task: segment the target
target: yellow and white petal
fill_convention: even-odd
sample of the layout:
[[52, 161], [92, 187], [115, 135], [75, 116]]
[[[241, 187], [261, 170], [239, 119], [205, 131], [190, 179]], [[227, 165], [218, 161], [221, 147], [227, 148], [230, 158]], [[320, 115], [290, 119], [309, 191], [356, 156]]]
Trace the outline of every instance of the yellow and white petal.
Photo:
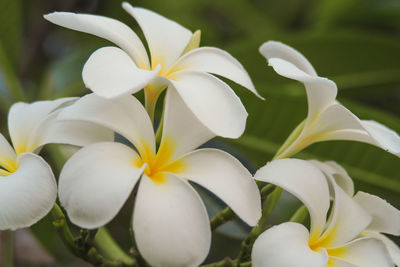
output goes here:
[[216, 195], [222, 200], [243, 220], [251, 226], [256, 225], [261, 215], [261, 201], [258, 188], [252, 176], [249, 172], [239, 161], [229, 154], [220, 150], [214, 149], [199, 149], [183, 156], [181, 160], [185, 166], [182, 172], [177, 174], [179, 177], [186, 178], [204, 187]]
[[[322, 161], [313, 160], [309, 160], [309, 163], [310, 162], [319, 168], [328, 175], [331, 175], [334, 179], [337, 184], [350, 196], [354, 196], [354, 185], [353, 181], [344, 168], [340, 166], [340, 165], [333, 161], [321, 162]], [[331, 196], [334, 193], [332, 192]]]
[[228, 85], [219, 79], [209, 74], [200, 72], [188, 71], [180, 71], [170, 76], [171, 83], [186, 104], [200, 121], [203, 124], [216, 135], [229, 138], [237, 138], [244, 132], [247, 117], [247, 113], [239, 98]]
[[151, 71], [147, 70], [143, 70], [137, 67], [127, 53], [125, 53], [122, 49], [115, 47], [104, 47], [95, 51], [89, 58], [85, 64], [82, 73], [83, 80], [87, 88], [88, 88], [98, 95], [105, 98], [113, 98], [125, 95], [133, 94], [142, 89], [155, 78], [160, 70], [160, 66]]
[[21, 102], [15, 104], [11, 106], [8, 116], [8, 126], [12, 142], [16, 152], [19, 154], [25, 152], [32, 152], [36, 147], [40, 145], [43, 140], [41, 125], [45, 122], [50, 114], [51, 113], [61, 106], [73, 101], [78, 98], [60, 98], [60, 99], [49, 101], [38, 101], [30, 104]]
[[348, 262], [340, 258], [336, 257], [329, 257], [329, 259], [327, 267], [361, 267], [356, 265], [355, 265]]
[[320, 250], [316, 252], [310, 249], [308, 244], [309, 238], [309, 231], [302, 225], [297, 223], [287, 222], [273, 227], [267, 230], [258, 237], [254, 244], [251, 257], [252, 261], [252, 266], [257, 267], [265, 267], [269, 266], [278, 267], [327, 267], [328, 256], [325, 250]]
[[32, 153], [23, 153], [18, 158], [18, 169], [8, 176], [0, 177], [0, 230], [14, 230], [31, 226], [44, 217], [50, 211], [54, 204], [57, 196], [57, 187], [55, 179], [50, 166], [40, 157]]
[[80, 121], [92, 123], [108, 128], [120, 134], [130, 141], [142, 153], [155, 153], [155, 140], [154, 131], [150, 119], [141, 103], [134, 96], [127, 96], [115, 99], [105, 99], [95, 95], [96, 94], [89, 94], [80, 99], [72, 105], [63, 109], [57, 118], [62, 121]]
[[149, 69], [150, 65], [146, 50], [139, 38], [131, 29], [130, 27], [119, 21], [114, 19], [102, 16], [85, 14], [80, 14], [65, 12], [55, 12], [43, 16], [44, 18], [57, 25], [71, 29], [95, 35], [110, 41], [114, 43], [120, 47], [129, 55], [139, 68]]
[[361, 234], [371, 222], [372, 218], [364, 209], [337, 185], [332, 177], [329, 177], [334, 191], [334, 198], [333, 207], [328, 221], [328, 225], [319, 242], [320, 245], [326, 247], [336, 247], [352, 240]]
[[128, 198], [136, 183], [142, 174], [145, 166], [138, 168], [133, 163], [138, 157], [137, 153], [132, 149], [120, 143], [104, 142], [87, 146], [75, 153], [65, 164], [61, 172], [59, 180], [59, 198], [62, 205], [66, 210], [69, 218], [73, 223], [83, 228], [90, 229], [94, 229], [104, 225], [114, 218]]
[[399, 236], [400, 234], [400, 211], [394, 207], [386, 201], [379, 197], [374, 195], [369, 194], [365, 192], [360, 191], [352, 198], [372, 216], [372, 220], [367, 229], [370, 231], [380, 232], [394, 235]]
[[[0, 166], [9, 171], [14, 169], [18, 166], [16, 166], [17, 156], [14, 150], [10, 144], [2, 134], [0, 132]], [[1, 173], [0, 171], [0, 175], [2, 175]]]
[[192, 32], [177, 23], [149, 10], [143, 8], [133, 7], [125, 1], [122, 5], [127, 12], [135, 18], [143, 32], [147, 41], [151, 56], [151, 65], [154, 69], [159, 63], [163, 66], [162, 73], [167, 72], [180, 56], [190, 40], [192, 36]]
[[[285, 49], [281, 49], [270, 51], [264, 47], [261, 51], [263, 55], [267, 58], [269, 63], [279, 75], [302, 82], [305, 86], [308, 100], [308, 119], [307, 124], [313, 121], [318, 115], [322, 111], [334, 103], [337, 93], [337, 88], [335, 83], [330, 80], [316, 75], [308, 61], [298, 52], [294, 53], [295, 50], [291, 48]], [[279, 53], [275, 52], [279, 51]]]
[[246, 88], [262, 99], [263, 99], [257, 92], [249, 75], [239, 61], [237, 60], [227, 52], [217, 48], [211, 47], [199, 47], [201, 48], [193, 49], [181, 57], [173, 68], [177, 70], [187, 70], [205, 72], [216, 74], [229, 79]]
[[161, 184], [155, 183], [145, 175], [142, 178], [139, 187], [134, 211], [133, 226], [136, 243], [141, 254], [151, 266], [199, 266], [207, 256], [210, 247], [211, 237], [211, 233], [207, 213], [203, 203], [196, 191], [186, 182], [170, 174], [165, 174], [165, 181]]
[[212, 138], [216, 135], [202, 124], [185, 103], [174, 88], [170, 88], [167, 92], [165, 101], [163, 131], [160, 149], [165, 150], [166, 144], [169, 148], [170, 160], [173, 160], [198, 147]]
[[298, 68], [304, 72], [312, 76], [318, 76], [315, 70], [311, 64], [300, 52], [293, 48], [280, 42], [274, 41], [268, 41], [260, 46], [259, 51], [266, 59], [276, 58], [280, 58], [293, 64]]
[[399, 246], [390, 239], [384, 235], [382, 234], [371, 231], [365, 231], [364, 233], [363, 231], [363, 236], [371, 237], [376, 238], [382, 241], [385, 245], [393, 261], [396, 266], [400, 266], [400, 250]]
[[373, 238], [360, 238], [350, 242], [343, 246], [336, 248], [327, 250], [329, 254], [333, 253], [336, 257], [341, 258], [345, 261], [360, 267], [393, 267], [394, 265], [388, 252], [383, 242], [377, 239]]
[[316, 238], [323, 231], [325, 226], [327, 213], [330, 205], [329, 194], [329, 188], [328, 183], [323, 173], [316, 167], [307, 161], [296, 159], [279, 159], [268, 163], [256, 172], [255, 179], [277, 185], [295, 196], [306, 206], [310, 214], [311, 220], [311, 232]]

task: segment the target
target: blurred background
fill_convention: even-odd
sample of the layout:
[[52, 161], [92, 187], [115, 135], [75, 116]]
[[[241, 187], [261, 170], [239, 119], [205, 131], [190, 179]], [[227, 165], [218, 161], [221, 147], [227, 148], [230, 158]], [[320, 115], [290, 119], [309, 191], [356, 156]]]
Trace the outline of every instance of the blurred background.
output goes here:
[[[148, 8], [181, 24], [193, 31], [199, 29], [203, 32], [201, 46], [216, 46], [228, 51], [242, 63], [248, 71], [260, 93], [266, 100], [262, 101], [244, 89], [230, 83], [246, 106], [249, 116], [245, 134], [238, 140], [215, 139], [205, 145], [221, 148], [235, 155], [253, 172], [268, 162], [296, 125], [306, 117], [307, 105], [304, 87], [299, 83], [280, 77], [270, 68], [258, 51], [259, 45], [268, 40], [277, 40], [293, 46], [307, 57], [321, 76], [325, 76], [337, 83], [339, 89], [338, 100], [362, 119], [373, 119], [385, 124], [399, 133], [400, 129], [400, 0], [273, 0], [134, 0], [130, 4]], [[11, 104], [17, 101], [34, 101], [69, 96], [79, 96], [90, 92], [84, 86], [81, 77], [82, 65], [94, 50], [110, 43], [102, 39], [56, 26], [44, 20], [42, 15], [54, 11], [69, 11], [104, 15], [118, 19], [129, 25], [142, 37], [140, 30], [133, 18], [123, 11], [120, 0], [107, 1], [103, 0], [0, 0], [0, 106], [1, 132], [7, 136], [7, 112]], [[379, 195], [400, 209], [400, 160], [394, 156], [369, 145], [342, 141], [336, 141], [313, 145], [297, 156], [304, 159], [335, 160], [341, 164], [355, 181], [357, 189]], [[76, 259], [67, 251], [57, 235], [52, 229], [50, 218], [46, 217], [30, 230], [21, 230], [14, 233], [16, 266], [86, 266], [83, 262]], [[241, 241], [249, 229], [241, 222], [236, 220], [214, 232], [212, 248], [208, 260], [213, 262], [226, 256], [236, 257]], [[111, 232], [127, 251], [131, 245], [131, 238], [128, 230], [133, 201], [128, 201], [122, 212], [110, 225]], [[291, 196], [285, 194], [268, 223], [278, 223], [288, 219], [300, 204]], [[66, 150], [55, 146], [48, 146], [44, 152], [57, 174], [62, 166], [61, 157]], [[199, 188], [211, 216], [223, 208], [224, 204], [203, 189]]]

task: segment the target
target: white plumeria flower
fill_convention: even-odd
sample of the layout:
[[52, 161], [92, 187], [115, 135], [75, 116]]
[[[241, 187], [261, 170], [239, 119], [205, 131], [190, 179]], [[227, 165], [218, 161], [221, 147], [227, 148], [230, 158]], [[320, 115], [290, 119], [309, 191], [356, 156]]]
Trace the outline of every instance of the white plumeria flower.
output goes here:
[[250, 225], [255, 225], [261, 214], [261, 203], [258, 189], [254, 180], [248, 171], [240, 162], [230, 155], [217, 149], [194, 149], [215, 135], [201, 124], [193, 113], [186, 109], [185, 103], [176, 91], [168, 90], [165, 102], [163, 135], [159, 149], [156, 151], [155, 136], [150, 118], [139, 101], [131, 95], [111, 100], [99, 97], [94, 94], [88, 95], [69, 107], [65, 108], [59, 116], [59, 120], [73, 120], [91, 122], [107, 127], [122, 135], [134, 145], [136, 150], [120, 143], [112, 142], [103, 142], [85, 147], [73, 155], [64, 166], [59, 178], [59, 198], [72, 222], [84, 228], [93, 229], [106, 224], [115, 217], [140, 179], [133, 215], [133, 229], [139, 251], [150, 264], [156, 266], [196, 266], [204, 260], [209, 251], [211, 234], [209, 220], [203, 203], [197, 193], [187, 181], [192, 181], [211, 191], [229, 205], [237, 215]]
[[[259, 236], [254, 245], [252, 253], [253, 266], [294, 267], [378, 267], [394, 266], [384, 244], [376, 238], [359, 236], [371, 223], [372, 217], [336, 184], [333, 179], [327, 179], [323, 172], [311, 163], [303, 160], [295, 159], [279, 159], [269, 163], [258, 171], [254, 177], [258, 180], [274, 184], [282, 188], [297, 197], [308, 208], [311, 223], [309, 232], [302, 224], [289, 222], [275, 226], [267, 230]], [[327, 217], [330, 206], [330, 200], [329, 187], [331, 187], [334, 198], [333, 204], [328, 221]]]
[[0, 230], [12, 230], [30, 226], [45, 216], [50, 210], [55, 202], [57, 194], [57, 185], [50, 166], [37, 154], [43, 145], [50, 143], [60, 143], [78, 145], [84, 145], [94, 142], [114, 139], [112, 132], [96, 125], [90, 125], [86, 123], [68, 122], [57, 122], [56, 117], [60, 106], [74, 100], [73, 98], [64, 98], [52, 101], [40, 101], [29, 104], [20, 102], [13, 105], [10, 109], [8, 117], [8, 127], [13, 146], [12, 147], [1, 133], [0, 135]]
[[331, 140], [350, 140], [364, 142], [380, 147], [385, 150], [400, 157], [400, 138], [398, 134], [385, 126], [374, 121], [369, 121], [361, 120], [342, 105], [335, 100], [337, 93], [337, 89], [336, 85], [333, 81], [318, 76], [310, 62], [300, 53], [294, 49], [281, 43], [273, 41], [270, 41], [263, 44], [260, 48], [261, 54], [267, 58], [269, 64], [279, 75], [302, 82], [305, 86], [308, 100], [308, 114], [301, 131], [297, 138], [279, 155], [282, 157], [289, 157], [315, 142]]
[[354, 196], [354, 187], [352, 179], [342, 167], [334, 162], [322, 162], [314, 160], [310, 162], [319, 168], [328, 175], [333, 177], [338, 185], [372, 216], [372, 220], [368, 227], [360, 234], [363, 236], [369, 236], [377, 238], [384, 242], [391, 256], [394, 263], [398, 266], [400, 266], [400, 248], [392, 241], [382, 233], [388, 234], [396, 236], [400, 236], [400, 211], [384, 200], [379, 197], [365, 192], [359, 191]]
[[120, 47], [104, 47], [99, 49], [92, 54], [84, 66], [82, 74], [85, 85], [97, 95], [107, 98], [112, 98], [134, 93], [145, 87], [146, 107], [151, 117], [157, 100], [162, 90], [169, 86], [169, 90], [176, 90], [182, 98], [187, 106], [201, 122], [217, 135], [230, 138], [238, 138], [244, 131], [247, 113], [239, 98], [227, 84], [209, 73], [220, 75], [241, 85], [258, 95], [250, 78], [246, 71], [238, 61], [225, 51], [212, 47], [198, 47], [199, 35], [188, 30], [175, 22], [146, 9], [134, 7], [125, 2], [122, 7], [136, 19], [142, 30], [146, 39], [150, 53], [149, 57], [143, 44], [136, 34], [126, 25], [116, 20], [101, 16], [61, 12], [57, 12], [45, 15], [46, 19], [58, 25], [104, 38], [114, 43]]

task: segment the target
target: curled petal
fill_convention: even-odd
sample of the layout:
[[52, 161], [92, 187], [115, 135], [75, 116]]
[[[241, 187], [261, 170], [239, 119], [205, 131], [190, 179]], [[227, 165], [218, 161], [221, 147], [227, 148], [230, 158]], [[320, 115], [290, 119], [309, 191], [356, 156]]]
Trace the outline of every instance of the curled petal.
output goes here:
[[18, 158], [18, 169], [8, 176], [0, 177], [0, 230], [15, 230], [19, 228], [29, 227], [44, 217], [51, 209], [55, 202], [57, 194], [57, 186], [50, 166], [40, 157], [32, 153], [23, 153]]
[[114, 43], [123, 49], [134, 61], [138, 67], [149, 69], [149, 62], [146, 50], [137, 35], [126, 25], [120, 21], [102, 16], [85, 14], [80, 14], [65, 12], [55, 12], [43, 16], [44, 18], [53, 23], [63, 27], [95, 35], [108, 40]]
[[181, 159], [187, 167], [184, 170], [179, 176], [186, 178], [199, 184], [218, 196], [242, 219], [247, 223], [252, 226], [256, 225], [261, 215], [261, 200], [257, 186], [251, 175], [245, 167], [236, 159], [227, 153], [216, 149], [200, 149], [186, 155]]
[[379, 123], [374, 121], [370, 121], [362, 120], [361, 124], [373, 139], [373, 144], [380, 147], [385, 150], [400, 157], [400, 136], [394, 131], [383, 125]]
[[209, 129], [202, 124], [185, 103], [174, 88], [170, 88], [167, 92], [165, 103], [163, 130], [162, 139], [160, 147], [164, 147], [166, 140], [175, 141], [172, 153], [169, 160], [173, 160], [198, 147], [215, 136]]
[[257, 92], [247, 72], [239, 62], [227, 52], [217, 48], [211, 47], [202, 47], [200, 48], [194, 49], [182, 56], [174, 66], [174, 69], [182, 69], [186, 70], [206, 72], [219, 75], [229, 79], [248, 89], [260, 98], [263, 99]]
[[118, 143], [104, 142], [86, 146], [74, 154], [67, 162], [62, 169], [59, 180], [59, 196], [61, 203], [67, 211], [68, 216], [73, 223], [81, 227], [89, 229], [97, 228], [106, 224], [116, 215], [126, 201], [143, 171], [144, 166], [140, 168], [135, 167], [133, 163], [138, 156], [134, 150], [122, 144]]
[[311, 219], [311, 232], [317, 237], [323, 231], [325, 226], [327, 213], [330, 205], [329, 198], [329, 189], [327, 181], [323, 173], [316, 167], [307, 161], [296, 159], [281, 159], [270, 162], [265, 166], [258, 170], [255, 175], [255, 179], [277, 185], [297, 197], [301, 201], [302, 201], [309, 211]]
[[385, 233], [400, 236], [400, 211], [384, 200], [377, 196], [373, 195], [360, 191], [354, 196], [354, 200], [370, 214], [372, 215], [372, 221], [368, 226], [368, 230], [372, 231]]
[[211, 233], [207, 213], [201, 199], [191, 186], [186, 182], [170, 174], [165, 174], [165, 179], [163, 183], [159, 184], [154, 182], [144, 175], [140, 183], [134, 210], [133, 227], [138, 248], [140, 252], [149, 264], [153, 266], [198, 266], [204, 260], [208, 253], [211, 240]]
[[106, 99], [99, 97], [94, 94], [90, 94], [83, 97], [71, 106], [64, 108], [57, 118], [61, 121], [79, 121], [96, 124], [112, 130], [122, 135], [135, 145], [138, 150], [142, 153], [142, 152], [150, 150], [150, 154], [155, 152], [155, 141], [154, 132], [151, 121], [141, 103], [134, 96], [127, 96], [115, 99]]
[[122, 50], [116, 47], [104, 47], [95, 51], [89, 58], [85, 64], [82, 73], [83, 80], [87, 88], [91, 89], [96, 94], [105, 98], [113, 98], [125, 95], [133, 94], [142, 89], [154, 79], [160, 70], [160, 66], [157, 66], [153, 71], [143, 70], [137, 67], [129, 56]]
[[267, 230], [258, 237], [254, 244], [252, 252], [252, 263], [254, 267], [263, 267], [267, 266], [280, 267], [320, 267], [327, 266], [328, 256], [325, 250], [320, 250], [316, 252], [310, 249], [308, 244], [309, 238], [309, 234], [307, 230], [303, 225], [296, 223], [288, 222], [273, 227]]
[[202, 124], [209, 128], [209, 130], [219, 136], [230, 138], [237, 138], [243, 133], [248, 115], [243, 105], [238, 97], [228, 85], [217, 78], [209, 74], [199, 72], [187, 71], [181, 71], [171, 75], [170, 79], [173, 86], [178, 92], [186, 104], [196, 116]]
[[15, 152], [11, 145], [9, 143], [4, 136], [0, 133], [0, 166], [6, 169], [13, 168], [15, 164], [17, 157]]
[[162, 72], [166, 72], [178, 58], [181, 55], [192, 36], [192, 32], [177, 23], [151, 11], [143, 8], [135, 8], [125, 1], [122, 5], [125, 10], [136, 19], [145, 36], [150, 50], [152, 64], [153, 68], [159, 64], [163, 66]]
[[364, 231], [363, 234], [363, 236], [372, 237], [381, 240], [385, 245], [393, 261], [396, 266], [400, 266], [400, 250], [399, 246], [387, 237], [384, 235], [376, 232], [370, 231]]

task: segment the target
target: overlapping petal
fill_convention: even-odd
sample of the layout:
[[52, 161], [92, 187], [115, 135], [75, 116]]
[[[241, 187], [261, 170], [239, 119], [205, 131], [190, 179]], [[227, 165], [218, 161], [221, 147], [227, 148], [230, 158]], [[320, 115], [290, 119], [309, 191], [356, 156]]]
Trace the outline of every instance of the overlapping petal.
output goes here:
[[330, 203], [329, 200], [329, 189], [327, 181], [323, 173], [316, 167], [310, 163], [299, 159], [281, 159], [270, 162], [265, 166], [258, 170], [255, 175], [255, 179], [277, 185], [295, 196], [304, 203], [304, 204], [308, 209], [311, 219], [311, 231], [316, 237], [325, 229], [326, 218]]
[[364, 231], [362, 236], [371, 237], [378, 239], [384, 243], [390, 255], [392, 260], [396, 266], [400, 266], [400, 250], [399, 246], [387, 237], [385, 235], [372, 231]]
[[51, 209], [55, 202], [57, 194], [57, 185], [50, 167], [42, 158], [32, 153], [25, 153], [18, 156], [18, 170], [5, 177], [0, 177], [0, 230], [14, 230], [20, 228], [31, 226], [45, 216]]
[[116, 215], [126, 201], [142, 173], [145, 166], [138, 168], [133, 164], [134, 160], [139, 157], [135, 151], [125, 145], [118, 143], [104, 142], [87, 146], [75, 153], [67, 162], [64, 166], [60, 175], [59, 182], [59, 196], [61, 203], [66, 210], [71, 221], [78, 226], [89, 229], [97, 228], [106, 224]]
[[242, 219], [247, 223], [252, 226], [256, 225], [261, 215], [261, 200], [257, 186], [251, 175], [245, 167], [236, 159], [229, 154], [220, 150], [214, 149], [200, 149], [183, 156], [182, 160], [187, 167], [177, 176], [188, 179], [204, 187], [219, 197]]
[[180, 71], [170, 76], [171, 83], [186, 104], [196, 116], [202, 124], [206, 126], [214, 133], [219, 136], [231, 138], [237, 138], [244, 132], [247, 117], [247, 113], [243, 105], [238, 97], [228, 85], [212, 75], [205, 73], [190, 71]]
[[148, 69], [150, 66], [146, 50], [139, 38], [129, 27], [120, 21], [102, 16], [85, 14], [80, 14], [65, 12], [55, 12], [43, 16], [44, 18], [53, 23], [63, 27], [95, 35], [108, 40], [114, 43], [123, 49], [132, 59], [136, 63], [137, 67]]
[[252, 266], [257, 267], [273, 266], [274, 267], [323, 267], [327, 266], [328, 256], [325, 250], [321, 250], [317, 252], [311, 250], [308, 244], [309, 238], [309, 232], [302, 224], [288, 222], [273, 227], [267, 230], [262, 234], [258, 238], [254, 244], [252, 252]]
[[134, 210], [133, 227], [135, 234], [135, 238], [140, 252], [147, 262], [153, 266], [198, 266], [207, 256], [211, 240], [211, 233], [207, 213], [203, 204], [199, 196], [189, 184], [171, 174], [165, 174], [166, 183], [160, 184], [154, 183], [145, 174], [140, 183]]
[[130, 56], [125, 52], [119, 48], [115, 47], [103, 47], [93, 52], [85, 64], [82, 73], [83, 80], [87, 88], [91, 89], [96, 94], [105, 98], [113, 98], [125, 95], [133, 94], [142, 89], [157, 76], [162, 66], [158, 66], [152, 71], [144, 70], [136, 66]]
[[129, 14], [133, 16], [140, 26], [144, 34], [148, 44], [151, 56], [151, 65], [153, 68], [159, 64], [163, 65], [162, 73], [166, 72], [176, 61], [182, 53], [192, 36], [192, 32], [177, 23], [151, 11], [143, 8], [133, 7], [125, 1], [122, 6]]
[[377, 196], [373, 195], [363, 192], [359, 191], [354, 197], [353, 199], [370, 214], [372, 215], [372, 220], [367, 229], [370, 231], [385, 233], [395, 235], [400, 235], [400, 211], [384, 200]]
[[150, 150], [149, 153], [155, 153], [155, 144], [154, 131], [150, 120], [145, 110], [139, 101], [132, 96], [127, 96], [115, 99], [105, 99], [92, 94], [90, 94], [83, 97], [71, 106], [65, 108], [60, 114], [58, 118], [60, 120], [75, 121], [81, 121], [94, 123], [113, 130], [128, 139], [141, 153]]
[[184, 70], [206, 72], [219, 75], [229, 79], [248, 89], [260, 98], [262, 98], [257, 92], [247, 72], [239, 61], [238, 61], [227, 52], [217, 48], [211, 47], [199, 47], [201, 48], [194, 49], [183, 55], [176, 63], [173, 68], [177, 70], [184, 69]]
[[[2, 134], [0, 134], [0, 166], [6, 169], [11, 169], [16, 167], [15, 164], [17, 157], [16, 153], [12, 147]], [[0, 170], [0, 174], [1, 176], [1, 172]]]

